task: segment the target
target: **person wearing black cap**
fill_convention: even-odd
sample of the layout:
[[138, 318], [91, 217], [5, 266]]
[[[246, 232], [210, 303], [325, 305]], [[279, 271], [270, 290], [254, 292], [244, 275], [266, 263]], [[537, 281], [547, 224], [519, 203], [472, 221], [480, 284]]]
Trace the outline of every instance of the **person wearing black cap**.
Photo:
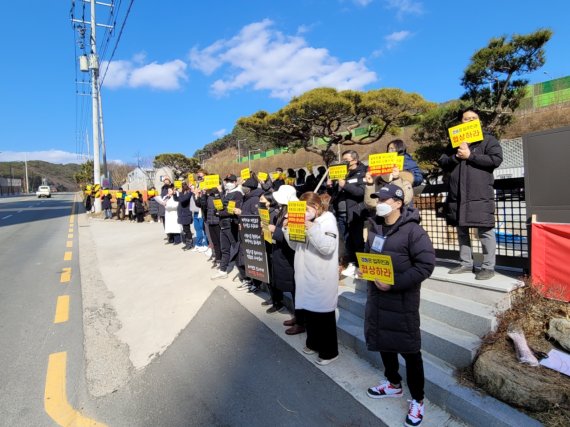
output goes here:
[[[474, 276], [478, 280], [488, 280], [494, 276], [495, 262], [496, 240], [494, 229], [495, 223], [494, 180], [493, 171], [503, 162], [503, 157], [501, 145], [494, 136], [484, 131], [482, 141], [468, 144], [464, 142], [459, 148], [455, 149], [449, 143], [446, 153], [442, 155], [438, 161], [444, 172], [449, 175], [449, 192], [446, 200], [447, 206], [447, 213], [446, 217], [448, 225], [456, 226], [460, 250], [459, 254], [461, 265], [449, 270], [448, 274], [472, 273], [474, 266], [469, 228], [476, 228], [483, 251], [483, 260], [480, 271]], [[473, 107], [463, 110], [460, 122], [465, 123], [479, 119], [479, 114]]]
[[215, 214], [219, 215], [220, 221], [220, 240], [221, 258], [220, 265], [216, 272], [211, 277], [212, 280], [226, 278], [228, 277], [228, 267], [231, 261], [232, 249], [234, 247], [234, 254], [237, 254], [236, 247], [238, 243], [238, 220], [235, 213], [229, 213], [227, 209], [229, 201], [235, 202], [235, 208], [241, 208], [243, 196], [240, 186], [237, 185], [237, 177], [233, 174], [229, 174], [224, 179], [224, 192], [222, 200], [223, 206], [221, 210], [216, 210]]
[[380, 253], [391, 257], [394, 273], [394, 285], [388, 285], [378, 280], [368, 281], [365, 315], [365, 337], [368, 350], [379, 351], [384, 367], [386, 380], [375, 386], [368, 389], [367, 393], [370, 398], [403, 397], [398, 358], [398, 354], [402, 355], [406, 363], [407, 381], [412, 397], [405, 423], [411, 426], [420, 425], [424, 412], [424, 375], [421, 351], [420, 319], [419, 308], [421, 283], [431, 275], [435, 266], [435, 252], [431, 241], [425, 230], [419, 224], [420, 219], [418, 210], [404, 206], [404, 192], [398, 185], [388, 184], [373, 195], [379, 202], [376, 207], [376, 215], [368, 220], [368, 236], [364, 252], [373, 253]]

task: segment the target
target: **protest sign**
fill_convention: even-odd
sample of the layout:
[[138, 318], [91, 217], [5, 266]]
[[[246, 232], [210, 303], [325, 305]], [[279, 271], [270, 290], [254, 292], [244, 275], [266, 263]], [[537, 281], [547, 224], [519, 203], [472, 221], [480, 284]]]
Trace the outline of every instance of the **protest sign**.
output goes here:
[[258, 209], [261, 221], [264, 239], [266, 241], [269, 243], [272, 243], [272, 234], [269, 229], [270, 221], [270, 214], [268, 209], [258, 208], [260, 209]]
[[235, 206], [236, 204], [235, 200], [230, 200], [232, 201], [228, 201], [227, 207], [227, 211], [228, 213], [233, 215], [234, 213]]
[[250, 178], [251, 177], [251, 173], [249, 168], [245, 168], [240, 171], [240, 175], [243, 181], [244, 181]]
[[394, 285], [394, 274], [392, 261], [389, 255], [366, 253], [357, 253], [356, 254], [360, 271], [363, 279], [372, 281], [377, 279], [383, 283], [390, 285]]
[[174, 183], [174, 187], [177, 189], [181, 189], [182, 187], [182, 181], [178, 180], [175, 180]]
[[288, 203], [288, 223], [289, 237], [291, 241], [305, 242], [306, 237], [305, 232], [305, 225], [306, 201], [292, 201]]
[[215, 209], [219, 211], [223, 210], [223, 203], [221, 199], [214, 199], [213, 202]]
[[241, 226], [239, 231], [243, 254], [244, 254], [245, 274], [249, 277], [253, 279], [259, 280], [265, 283], [270, 283], [269, 273], [267, 259], [266, 249], [262, 233], [261, 217], [254, 215], [242, 215], [240, 219]]
[[330, 166], [329, 171], [329, 176], [331, 180], [334, 180], [345, 179], [348, 172], [347, 171], [347, 165], [341, 164], [343, 165], [340, 165]]
[[196, 183], [194, 176], [192, 173], [189, 173], [188, 176], [188, 183], [191, 185], [195, 185]]
[[399, 170], [403, 170], [404, 156], [399, 156], [397, 152], [388, 153], [372, 154], [369, 155], [369, 171], [372, 176], [387, 174], [392, 173], [393, 167], [396, 166]]
[[269, 175], [265, 172], [259, 172], [258, 171], [257, 176], [260, 182], [265, 182], [267, 180], [268, 176]]
[[202, 190], [203, 189], [209, 189], [216, 188], [219, 184], [220, 180], [219, 175], [215, 174], [217, 175], [206, 175], [201, 185]]
[[452, 127], [448, 129], [450, 139], [452, 143], [452, 147], [456, 148], [460, 146], [463, 142], [470, 143], [476, 142], [480, 141], [484, 139], [480, 120], [474, 120], [469, 122], [468, 122]]

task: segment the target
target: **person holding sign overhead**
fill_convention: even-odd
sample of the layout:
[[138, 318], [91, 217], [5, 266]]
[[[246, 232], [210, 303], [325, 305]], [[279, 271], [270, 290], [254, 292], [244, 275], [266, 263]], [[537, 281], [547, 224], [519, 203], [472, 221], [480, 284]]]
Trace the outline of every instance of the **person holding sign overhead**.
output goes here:
[[416, 426], [420, 424], [424, 413], [424, 375], [421, 351], [420, 318], [419, 309], [421, 283], [431, 275], [435, 266], [435, 252], [429, 236], [419, 223], [419, 210], [404, 206], [404, 191], [398, 185], [388, 184], [373, 195], [379, 202], [376, 207], [376, 215], [367, 221], [368, 236], [364, 252], [389, 256], [391, 260], [391, 268], [376, 269], [377, 278], [368, 281], [365, 314], [365, 339], [369, 351], [379, 351], [384, 367], [386, 380], [375, 386], [368, 389], [367, 393], [370, 398], [403, 397], [398, 358], [398, 354], [402, 355], [406, 363], [407, 382], [412, 398], [406, 420], [406, 425]]
[[[446, 201], [447, 205], [446, 219], [448, 224], [457, 227], [458, 238], [460, 249], [460, 266], [449, 270], [449, 274], [471, 273], [474, 267], [469, 229], [476, 228], [483, 250], [483, 262], [480, 270], [474, 277], [479, 280], [487, 280], [494, 276], [496, 242], [494, 230], [495, 221], [494, 184], [493, 172], [502, 162], [503, 158], [502, 149], [496, 138], [490, 134], [483, 132], [480, 140], [469, 144], [462, 142], [457, 149], [453, 149], [453, 141], [438, 161], [443, 170], [448, 176], [449, 193]], [[463, 111], [461, 115], [461, 123], [467, 123], [479, 120], [479, 114], [473, 107]]]
[[[407, 151], [405, 143], [400, 139], [396, 139], [389, 142], [387, 146], [387, 152], [390, 153], [395, 152], [400, 156], [404, 156], [403, 168], [402, 170], [410, 172], [413, 176], [413, 180], [412, 185], [414, 187], [419, 186], [423, 181], [423, 175], [419, 167], [415, 161]], [[396, 167], [393, 168], [392, 175], [393, 179], [398, 179], [400, 175], [400, 170]]]

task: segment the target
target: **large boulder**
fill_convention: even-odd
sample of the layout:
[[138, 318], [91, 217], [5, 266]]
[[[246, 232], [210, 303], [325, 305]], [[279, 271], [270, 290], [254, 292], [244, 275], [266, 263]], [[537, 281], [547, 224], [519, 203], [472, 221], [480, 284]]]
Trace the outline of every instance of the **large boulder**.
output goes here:
[[570, 379], [563, 375], [543, 367], [531, 367], [527, 365], [520, 364], [517, 360], [513, 349], [512, 353], [496, 350], [489, 350], [479, 356], [474, 365], [474, 375], [476, 384], [493, 396], [507, 403], [533, 411], [546, 411], [555, 405], [570, 411]]
[[570, 351], [570, 320], [563, 318], [554, 318], [549, 321], [549, 325], [548, 334], [551, 338], [557, 341], [562, 347], [568, 351]]

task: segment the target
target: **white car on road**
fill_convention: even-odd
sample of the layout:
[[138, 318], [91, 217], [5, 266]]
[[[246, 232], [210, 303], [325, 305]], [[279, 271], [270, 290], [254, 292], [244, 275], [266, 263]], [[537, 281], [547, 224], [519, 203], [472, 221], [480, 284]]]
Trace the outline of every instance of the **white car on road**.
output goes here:
[[41, 185], [43, 186], [39, 186], [38, 190], [36, 193], [36, 194], [38, 198], [45, 197], [50, 198], [51, 196], [50, 186], [45, 186]]

